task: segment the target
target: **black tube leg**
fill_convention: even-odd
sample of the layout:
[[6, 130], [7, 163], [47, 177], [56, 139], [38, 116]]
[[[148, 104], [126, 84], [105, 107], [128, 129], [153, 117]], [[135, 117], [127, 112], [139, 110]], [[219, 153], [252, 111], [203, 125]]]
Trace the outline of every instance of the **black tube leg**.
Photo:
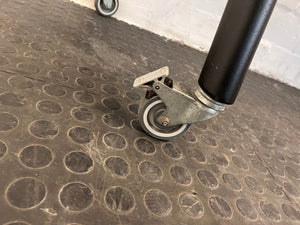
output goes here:
[[233, 104], [237, 96], [243, 81], [246, 72], [251, 62], [272, 12], [276, 2], [276, 0], [229, 0], [225, 9], [216, 34], [206, 60], [198, 81], [200, 86], [204, 92], [216, 101], [226, 104]]

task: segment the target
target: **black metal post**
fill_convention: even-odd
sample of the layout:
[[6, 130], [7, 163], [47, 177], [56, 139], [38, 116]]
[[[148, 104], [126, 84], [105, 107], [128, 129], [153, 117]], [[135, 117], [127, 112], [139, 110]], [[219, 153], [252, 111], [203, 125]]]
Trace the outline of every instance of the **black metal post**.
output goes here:
[[229, 0], [226, 7], [206, 60], [198, 81], [200, 86], [206, 94], [216, 101], [227, 104], [233, 104], [237, 96], [243, 81], [246, 72], [251, 62], [276, 2], [276, 0]]

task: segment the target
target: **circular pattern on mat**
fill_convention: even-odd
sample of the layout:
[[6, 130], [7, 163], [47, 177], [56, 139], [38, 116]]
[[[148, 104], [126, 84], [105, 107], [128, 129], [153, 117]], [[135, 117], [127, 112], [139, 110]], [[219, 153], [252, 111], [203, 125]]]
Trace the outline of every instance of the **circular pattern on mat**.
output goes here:
[[266, 216], [272, 220], [277, 221], [278, 221], [282, 218], [281, 217], [279, 213], [273, 204], [266, 201], [261, 201], [260, 203], [260, 207], [263, 212]]
[[49, 100], [42, 100], [37, 103], [37, 109], [41, 112], [43, 112], [49, 114], [58, 114], [62, 112], [63, 110], [61, 106], [57, 103], [53, 101]]
[[215, 214], [224, 218], [227, 219], [231, 218], [232, 214], [232, 210], [231, 209], [227, 202], [222, 197], [218, 196], [213, 196], [209, 198], [209, 204], [211, 208]]
[[112, 114], [105, 114], [103, 117], [103, 119], [104, 123], [110, 127], [115, 128], [121, 128], [123, 127], [125, 123], [124, 123], [123, 119], [116, 115]]
[[140, 163], [138, 168], [141, 175], [147, 180], [153, 182], [158, 182], [162, 179], [163, 175], [162, 171], [158, 165], [150, 161], [144, 161]]
[[43, 182], [38, 179], [29, 177], [24, 177], [26, 178], [21, 178], [16, 180], [10, 184], [6, 192], [6, 196], [9, 203], [13, 206], [20, 209], [30, 209], [35, 207], [42, 203], [45, 199], [47, 194], [47, 190], [46, 186]]
[[155, 145], [154, 147], [153, 143], [146, 139], [142, 138], [139, 138], [135, 140], [135, 146], [137, 150], [145, 154], [151, 154], [155, 153]]
[[129, 213], [134, 209], [135, 205], [135, 200], [132, 194], [128, 189], [121, 187], [112, 187], [106, 192], [105, 197], [105, 202], [107, 207], [114, 212], [120, 214], [125, 214]]
[[85, 210], [91, 206], [93, 202], [94, 197], [93, 195], [93, 191], [85, 184], [77, 182], [71, 182], [73, 183], [69, 183], [62, 187], [62, 188], [59, 194], [59, 198], [60, 202], [65, 209], [69, 211], [79, 212]]
[[204, 210], [203, 206], [201, 202], [195, 195], [184, 193], [179, 196], [179, 203], [182, 210], [188, 215], [193, 218], [199, 218], [204, 214]]
[[8, 131], [13, 129], [17, 127], [19, 123], [19, 122], [17, 118], [17, 117], [12, 114], [4, 112], [0, 112], [0, 131]]
[[242, 215], [251, 220], [256, 220], [258, 217], [256, 209], [253, 207], [249, 200], [245, 199], [238, 199], [236, 202], [236, 204], [237, 208]]
[[88, 173], [89, 172], [93, 169], [94, 163], [90, 156], [87, 154], [83, 152], [79, 151], [74, 151], [76, 152], [71, 152], [66, 155], [64, 161], [65, 164], [67, 168], [71, 171], [75, 173], [82, 174]]
[[106, 145], [112, 148], [117, 150], [121, 150], [125, 148], [127, 144], [126, 139], [122, 136], [116, 133], [108, 133], [104, 135], [103, 140]]
[[149, 211], [155, 215], [158, 216], [166, 216], [170, 213], [172, 209], [172, 205], [170, 200], [168, 196], [163, 192], [159, 190], [151, 190], [145, 193], [145, 204]]
[[7, 92], [0, 95], [0, 104], [7, 105], [5, 106], [19, 107], [23, 106], [27, 103], [27, 99], [25, 97], [14, 93]]
[[30, 123], [29, 129], [31, 133], [35, 136], [39, 138], [51, 138], [55, 137], [58, 133], [58, 127], [52, 122], [44, 120], [38, 120], [40, 121], [36, 121], [31, 124]]
[[53, 160], [53, 155], [52, 151], [48, 148], [44, 146], [40, 145], [30, 145], [21, 150], [21, 152], [19, 154], [19, 158], [22, 164], [26, 166], [27, 167], [35, 169], [42, 168], [49, 166]]
[[69, 137], [75, 142], [79, 144], [84, 144], [88, 143], [94, 139], [94, 135], [93, 134], [89, 129], [82, 127], [73, 127], [75, 128], [71, 128], [68, 133]]
[[76, 119], [83, 122], [90, 122], [94, 120], [94, 116], [93, 112], [88, 109], [89, 108], [81, 107], [76, 107], [78, 108], [73, 108], [71, 112], [71, 115]]
[[171, 158], [176, 159], [180, 159], [182, 157], [182, 153], [180, 149], [172, 144], [170, 143], [166, 143], [168, 144], [163, 144], [162, 149], [165, 154]]
[[197, 176], [201, 183], [205, 186], [212, 189], [217, 188], [218, 184], [218, 182], [216, 178], [210, 171], [204, 170], [200, 170], [197, 172]]
[[192, 180], [191, 174], [189, 172], [186, 168], [179, 166], [172, 166], [170, 170], [171, 177], [175, 180], [178, 184], [187, 185], [191, 184]]
[[123, 159], [119, 157], [110, 157], [105, 160], [105, 165], [108, 170], [109, 170], [110, 174], [116, 175], [120, 177], [126, 177], [129, 173], [129, 166], [128, 162]]

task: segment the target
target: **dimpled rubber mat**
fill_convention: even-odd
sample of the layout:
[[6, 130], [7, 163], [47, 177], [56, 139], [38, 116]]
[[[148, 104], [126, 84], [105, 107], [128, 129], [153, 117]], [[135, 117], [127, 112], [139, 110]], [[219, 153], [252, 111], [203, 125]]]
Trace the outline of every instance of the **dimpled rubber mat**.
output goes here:
[[249, 71], [236, 103], [212, 120], [193, 125], [187, 135], [168, 142], [161, 142], [148, 136], [141, 130], [137, 117], [138, 107], [144, 97], [144, 90], [132, 88], [133, 80], [137, 77], [166, 65], [170, 67], [170, 77], [194, 89], [206, 54], [113, 19], [100, 17], [94, 11], [63, 0], [0, 0], [0, 224], [11, 225], [41, 225], [45, 224], [64, 225], [135, 225], [252, 224], [300, 224], [300, 91]]

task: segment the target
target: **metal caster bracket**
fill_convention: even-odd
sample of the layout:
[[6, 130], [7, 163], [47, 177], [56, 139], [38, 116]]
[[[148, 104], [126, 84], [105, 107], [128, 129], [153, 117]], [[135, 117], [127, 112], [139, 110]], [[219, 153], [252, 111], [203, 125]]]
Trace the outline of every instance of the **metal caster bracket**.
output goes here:
[[[158, 123], [165, 127], [172, 127], [177, 125], [188, 124], [194, 123], [202, 121], [207, 120], [217, 115], [219, 112], [224, 110], [225, 104], [220, 103], [213, 100], [207, 95], [204, 92], [200, 87], [195, 92], [191, 93], [185, 88], [178, 84], [177, 84], [167, 77], [169, 74], [169, 67], [164, 67], [162, 68], [142, 76], [138, 78], [134, 81], [133, 87], [143, 86], [150, 89], [150, 94], [151, 92], [153, 97], [156, 93], [162, 101], [166, 105], [166, 110], [162, 113], [156, 119]], [[149, 94], [149, 90], [147, 93]]]

